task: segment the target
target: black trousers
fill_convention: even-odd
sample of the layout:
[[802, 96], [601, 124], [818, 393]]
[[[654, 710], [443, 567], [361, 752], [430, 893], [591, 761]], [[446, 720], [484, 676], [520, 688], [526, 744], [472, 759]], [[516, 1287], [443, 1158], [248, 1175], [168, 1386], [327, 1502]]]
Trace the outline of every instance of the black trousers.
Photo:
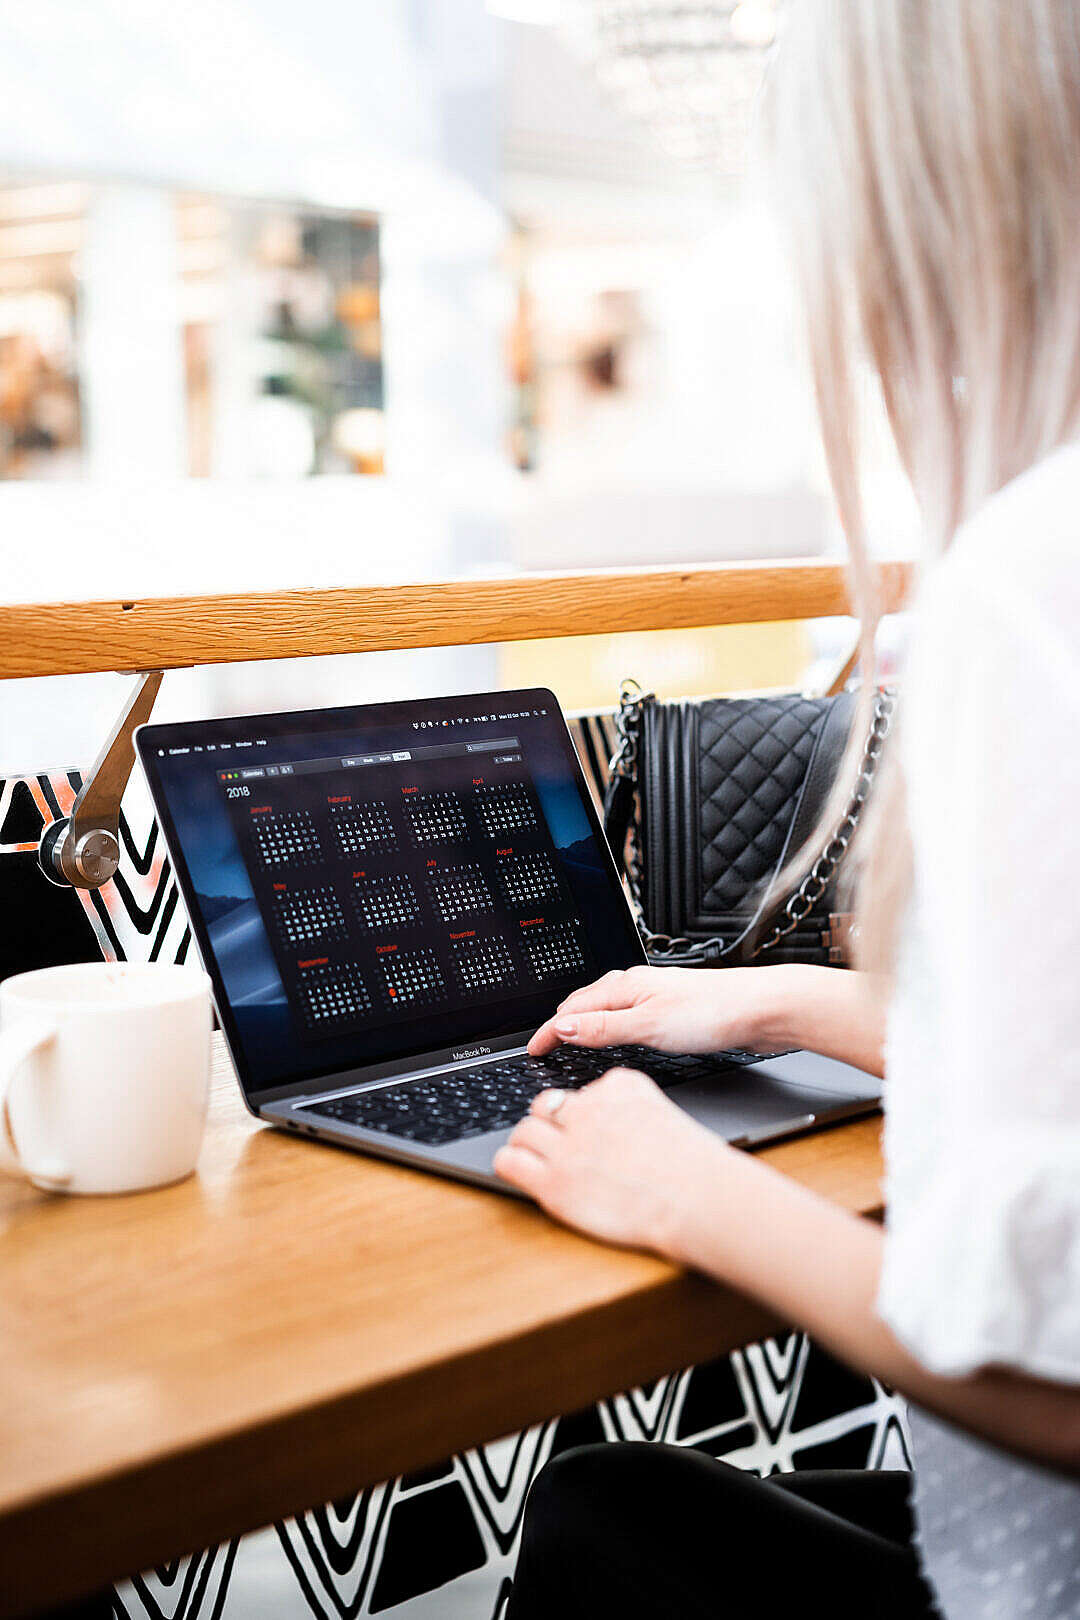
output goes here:
[[765, 1480], [689, 1449], [650, 1443], [612, 1443], [578, 1448], [554, 1458], [535, 1479], [526, 1506], [522, 1545], [506, 1620], [596, 1620], [609, 1614], [627, 1620], [794, 1620], [801, 1616], [829, 1615], [829, 1620], [923, 1620], [937, 1613], [911, 1544], [910, 1475], [905, 1472], [838, 1471], [785, 1474]]

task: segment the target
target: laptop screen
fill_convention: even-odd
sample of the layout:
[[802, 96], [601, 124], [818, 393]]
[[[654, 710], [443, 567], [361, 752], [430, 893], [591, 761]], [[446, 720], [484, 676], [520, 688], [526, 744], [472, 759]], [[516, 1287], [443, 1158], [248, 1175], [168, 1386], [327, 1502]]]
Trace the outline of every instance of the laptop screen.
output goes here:
[[542, 1021], [571, 989], [643, 956], [558, 704], [549, 691], [535, 690], [376, 706], [143, 727], [137, 744], [240, 1076], [249, 1098], [321, 1077], [417, 1057], [439, 1061], [470, 1043], [520, 1034]]

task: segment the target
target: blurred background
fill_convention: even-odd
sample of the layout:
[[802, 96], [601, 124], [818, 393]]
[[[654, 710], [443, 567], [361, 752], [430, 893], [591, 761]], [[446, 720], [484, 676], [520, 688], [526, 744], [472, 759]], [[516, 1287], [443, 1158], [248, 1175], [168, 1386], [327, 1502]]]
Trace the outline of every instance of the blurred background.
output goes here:
[[[783, 257], [755, 132], [755, 109], [784, 0], [238, 0], [1, 2], [0, 34], [0, 593], [6, 601], [201, 593], [546, 569], [829, 554], [839, 547]], [[572, 707], [609, 703], [627, 672], [669, 694], [797, 684], [847, 649], [849, 625], [779, 625], [177, 672], [166, 681], [157, 712], [165, 717], [543, 682]], [[5, 684], [0, 722], [0, 771], [87, 763], [129, 683], [104, 676]], [[868, 391], [873, 544], [892, 555], [911, 550], [914, 518]]]

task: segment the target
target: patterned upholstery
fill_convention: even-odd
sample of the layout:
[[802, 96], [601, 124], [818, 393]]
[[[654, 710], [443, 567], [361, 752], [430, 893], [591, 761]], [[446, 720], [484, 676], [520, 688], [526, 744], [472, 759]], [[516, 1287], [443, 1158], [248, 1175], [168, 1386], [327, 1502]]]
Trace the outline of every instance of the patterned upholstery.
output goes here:
[[[649, 1439], [693, 1446], [763, 1474], [802, 1466], [907, 1466], [903, 1404], [871, 1380], [855, 1376], [796, 1334], [665, 1378], [447, 1461], [438, 1467], [392, 1481], [126, 1581], [115, 1590], [115, 1614], [133, 1620], [286, 1620], [308, 1613], [326, 1620], [355, 1620], [375, 1614], [410, 1620], [499, 1617], [505, 1607], [529, 1481], [550, 1455], [592, 1440]], [[192, 938], [153, 819], [133, 806], [121, 820], [122, 865], [117, 878], [97, 894], [76, 893], [48, 885], [36, 867], [36, 845], [43, 825], [69, 810], [81, 778], [72, 770], [7, 779], [0, 788], [0, 978], [33, 965], [104, 957], [183, 960]], [[614, 740], [612, 716], [575, 717], [570, 725], [593, 791], [601, 795]]]
[[[908, 1466], [901, 1406], [869, 1380], [855, 1376], [794, 1334], [687, 1371], [449, 1460], [437, 1468], [393, 1481], [124, 1583], [117, 1591], [117, 1613], [129, 1620], [253, 1620], [294, 1620], [305, 1613], [332, 1620], [388, 1615], [394, 1620], [497, 1620], [504, 1613], [528, 1485], [551, 1455], [579, 1444], [623, 1438], [690, 1445], [762, 1474], [794, 1467], [849, 1466]], [[718, 1548], [718, 1561], [741, 1556], [739, 1548]]]

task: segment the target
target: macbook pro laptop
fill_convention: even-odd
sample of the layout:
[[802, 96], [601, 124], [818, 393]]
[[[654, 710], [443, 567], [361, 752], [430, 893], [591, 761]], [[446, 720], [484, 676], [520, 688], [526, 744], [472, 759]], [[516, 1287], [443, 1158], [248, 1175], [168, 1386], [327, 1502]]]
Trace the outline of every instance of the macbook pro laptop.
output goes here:
[[253, 1113], [277, 1127], [510, 1192], [492, 1171], [492, 1157], [542, 1088], [577, 1088], [619, 1063], [649, 1072], [680, 1107], [735, 1144], [752, 1145], [874, 1110], [881, 1084], [869, 1074], [807, 1052], [666, 1055], [642, 1048], [561, 1049], [543, 1060], [527, 1056], [526, 1041], [573, 989], [646, 959], [559, 704], [548, 690], [525, 690], [381, 705], [142, 726], [136, 744], [246, 1102]]

